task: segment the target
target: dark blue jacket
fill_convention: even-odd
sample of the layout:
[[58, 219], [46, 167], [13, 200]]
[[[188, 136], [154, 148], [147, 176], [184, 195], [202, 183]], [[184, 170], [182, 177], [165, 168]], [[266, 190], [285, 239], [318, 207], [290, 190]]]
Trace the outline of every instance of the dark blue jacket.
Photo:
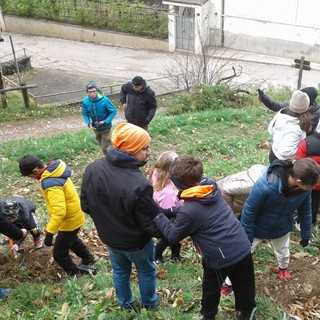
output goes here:
[[[92, 101], [88, 95], [83, 101], [82, 106], [82, 114], [85, 122], [87, 126], [91, 125], [99, 131], [103, 131], [112, 127], [112, 119], [117, 115], [117, 110], [108, 97], [104, 96], [103, 92], [99, 89], [98, 89], [96, 98]], [[97, 125], [96, 123], [104, 120], [104, 125]]]
[[178, 209], [175, 221], [171, 222], [163, 213], [158, 214], [154, 221], [161, 232], [170, 243], [175, 243], [189, 236], [193, 239], [195, 245], [198, 249], [209, 268], [220, 269], [234, 265], [249, 255], [251, 248], [250, 243], [243, 228], [230, 207], [223, 198], [217, 185], [214, 181], [206, 179], [198, 186], [184, 190], [179, 197], [184, 200], [184, 204]]
[[270, 165], [263, 176], [255, 183], [247, 200], [244, 206], [241, 218], [241, 222], [251, 242], [254, 238], [263, 239], [276, 239], [281, 237], [293, 230], [294, 224], [294, 213], [297, 209], [301, 227], [301, 239], [311, 239], [312, 226], [311, 203], [311, 191], [301, 191], [285, 195], [283, 191], [284, 183], [280, 177], [272, 171]]

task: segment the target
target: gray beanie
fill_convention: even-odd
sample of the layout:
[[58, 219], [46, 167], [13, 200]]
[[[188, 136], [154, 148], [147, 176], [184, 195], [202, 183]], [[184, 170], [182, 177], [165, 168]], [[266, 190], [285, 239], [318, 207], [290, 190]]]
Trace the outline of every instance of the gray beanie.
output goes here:
[[296, 113], [302, 113], [306, 112], [309, 108], [310, 102], [309, 96], [305, 93], [299, 90], [295, 90], [297, 91], [294, 91], [290, 100], [289, 106], [289, 110]]
[[97, 89], [97, 86], [95, 82], [91, 81], [90, 80], [86, 86], [86, 91], [90, 90], [88, 89], [93, 89], [93, 88]]

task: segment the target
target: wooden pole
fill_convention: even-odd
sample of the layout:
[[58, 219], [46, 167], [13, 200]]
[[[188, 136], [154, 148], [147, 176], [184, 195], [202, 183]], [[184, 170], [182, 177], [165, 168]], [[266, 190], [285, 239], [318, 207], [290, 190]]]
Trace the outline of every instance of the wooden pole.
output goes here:
[[[6, 94], [5, 92], [1, 92], [1, 100], [3, 108], [7, 108], [8, 107]], [[4, 89], [4, 83], [2, 75], [2, 70], [0, 70], [0, 89]]]
[[301, 59], [299, 71], [298, 78], [297, 90], [299, 90], [301, 87], [302, 77], [304, 64], [304, 60], [305, 60], [304, 56], [302, 56]]

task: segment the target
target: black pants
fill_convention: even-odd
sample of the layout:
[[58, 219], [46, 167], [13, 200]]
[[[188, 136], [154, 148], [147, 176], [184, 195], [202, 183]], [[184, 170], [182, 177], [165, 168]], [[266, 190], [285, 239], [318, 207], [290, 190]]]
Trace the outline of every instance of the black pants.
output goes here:
[[218, 311], [218, 307], [220, 300], [220, 295], [221, 287], [227, 275], [231, 280], [235, 298], [235, 306], [236, 310], [240, 311], [243, 316], [249, 318], [252, 311], [256, 305], [255, 300], [255, 287], [254, 268], [251, 253], [246, 257], [235, 265], [224, 269], [216, 269], [208, 268], [203, 260], [204, 273], [202, 286], [203, 294], [201, 304], [202, 304], [201, 313], [204, 316], [209, 319], [214, 319]]
[[170, 244], [165, 238], [161, 238], [156, 245], [155, 250], [155, 260], [162, 258], [163, 253], [166, 248], [170, 246], [172, 251], [171, 258], [173, 260], [179, 260], [180, 258], [180, 251], [181, 245], [179, 242], [174, 244]]
[[91, 254], [88, 249], [83, 242], [79, 239], [77, 235], [80, 229], [80, 228], [73, 231], [59, 231], [56, 238], [53, 251], [53, 255], [54, 259], [59, 266], [63, 268], [66, 273], [71, 276], [77, 274], [78, 270], [77, 266], [72, 260], [71, 256], [69, 254], [69, 250], [73, 251], [78, 257], [80, 257], [85, 264], [91, 262], [95, 258]]
[[320, 190], [312, 190], [312, 197], [311, 195], [312, 201], [312, 223], [316, 223], [317, 219], [318, 211], [319, 213], [320, 197]]

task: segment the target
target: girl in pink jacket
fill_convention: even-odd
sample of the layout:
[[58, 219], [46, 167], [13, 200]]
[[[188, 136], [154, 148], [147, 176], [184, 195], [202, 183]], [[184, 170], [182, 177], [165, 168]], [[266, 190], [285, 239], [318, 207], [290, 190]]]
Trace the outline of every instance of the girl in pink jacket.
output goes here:
[[[171, 164], [177, 156], [177, 154], [171, 151], [165, 151], [160, 155], [151, 171], [150, 176], [150, 181], [154, 189], [153, 197], [157, 204], [162, 208], [166, 209], [174, 207], [178, 207], [182, 205], [183, 201], [178, 199], [178, 190], [174, 186], [170, 178], [169, 170]], [[169, 245], [172, 251], [171, 258], [173, 260], [180, 260], [180, 253], [181, 243], [170, 244], [163, 236], [158, 242], [155, 249], [155, 262], [158, 264], [164, 264], [163, 252]]]

